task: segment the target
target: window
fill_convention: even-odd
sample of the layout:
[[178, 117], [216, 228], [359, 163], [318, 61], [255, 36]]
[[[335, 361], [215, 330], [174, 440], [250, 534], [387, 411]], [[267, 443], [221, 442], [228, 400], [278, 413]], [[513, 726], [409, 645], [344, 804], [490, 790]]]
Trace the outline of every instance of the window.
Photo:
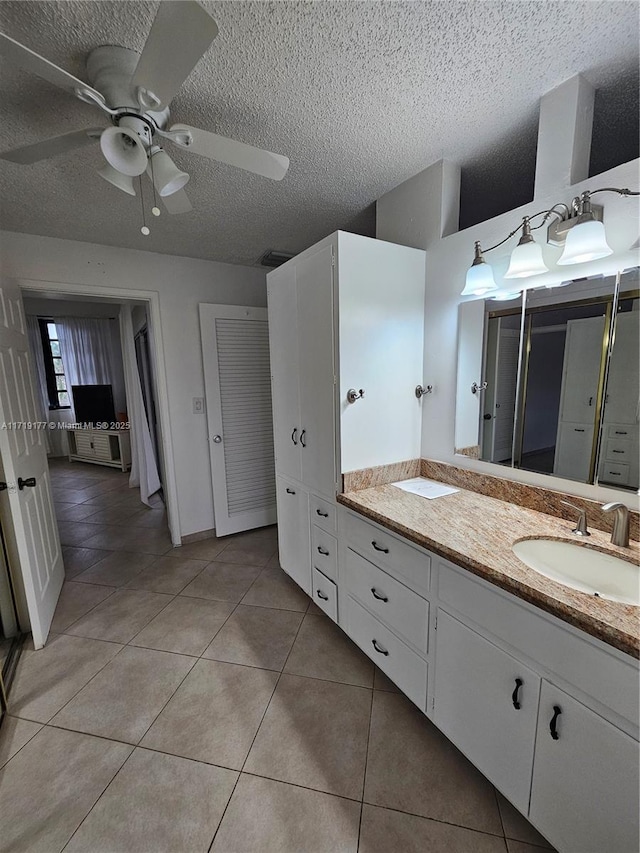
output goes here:
[[46, 375], [50, 409], [70, 408], [71, 404], [70, 397], [61, 356], [59, 339], [55, 323], [51, 320], [39, 318], [40, 331], [42, 340]]

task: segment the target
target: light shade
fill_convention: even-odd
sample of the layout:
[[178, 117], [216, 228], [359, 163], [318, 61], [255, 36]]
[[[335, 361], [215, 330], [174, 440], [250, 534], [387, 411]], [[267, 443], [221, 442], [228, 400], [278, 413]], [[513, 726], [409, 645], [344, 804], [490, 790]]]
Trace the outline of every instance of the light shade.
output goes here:
[[577, 223], [567, 234], [564, 250], [558, 261], [558, 265], [566, 265], [586, 262], [609, 256], [614, 252], [607, 243], [604, 224], [596, 219], [590, 214], [585, 214], [585, 221]]
[[164, 150], [158, 148], [151, 153], [149, 170], [155, 187], [161, 197], [166, 197], [171, 195], [184, 187], [189, 180], [189, 175], [179, 170]]
[[127, 193], [135, 197], [136, 193], [133, 183], [133, 178], [118, 171], [108, 164], [105, 164], [98, 172], [99, 175], [114, 186]]
[[512, 301], [516, 299], [521, 297], [523, 291], [519, 290], [508, 291], [506, 290], [500, 290], [491, 294], [490, 299], [497, 301]]
[[509, 267], [504, 276], [505, 279], [513, 279], [526, 278], [548, 272], [548, 268], [543, 259], [541, 246], [532, 239], [524, 242], [522, 240], [514, 249], [511, 255]]
[[113, 127], [105, 128], [100, 137], [100, 146], [103, 154], [108, 163], [115, 169], [125, 175], [132, 177], [140, 175], [145, 171], [147, 164], [147, 155], [145, 147], [136, 133], [125, 127]]
[[475, 295], [480, 296], [486, 293], [497, 290], [498, 288], [494, 278], [492, 267], [483, 260], [481, 263], [472, 265], [469, 269], [466, 276], [466, 283], [461, 295], [464, 296]]

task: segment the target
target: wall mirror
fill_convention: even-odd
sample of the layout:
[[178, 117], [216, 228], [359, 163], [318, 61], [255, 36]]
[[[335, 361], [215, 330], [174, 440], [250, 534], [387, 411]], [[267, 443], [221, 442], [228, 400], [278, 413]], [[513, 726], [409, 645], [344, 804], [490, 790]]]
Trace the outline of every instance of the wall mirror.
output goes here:
[[558, 288], [530, 290], [512, 301], [479, 300], [459, 305], [458, 375], [455, 438], [456, 452], [492, 463], [588, 483], [600, 483], [626, 489], [638, 490], [640, 319], [638, 268], [613, 276], [599, 276], [576, 280]]

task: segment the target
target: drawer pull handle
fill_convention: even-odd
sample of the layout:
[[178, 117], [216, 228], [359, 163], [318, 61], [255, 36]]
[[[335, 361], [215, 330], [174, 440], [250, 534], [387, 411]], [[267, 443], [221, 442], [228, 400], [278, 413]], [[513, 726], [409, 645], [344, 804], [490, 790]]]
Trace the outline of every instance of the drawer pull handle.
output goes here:
[[523, 680], [520, 678], [515, 678], [515, 688], [512, 694], [512, 700], [513, 706], [516, 710], [520, 710], [521, 706], [520, 701], [518, 696], [520, 688], [523, 684]]
[[378, 545], [374, 539], [371, 543], [374, 549], [377, 551], [387, 554], [389, 553], [389, 549]]
[[379, 653], [385, 656], [388, 656], [389, 654], [388, 650], [387, 650], [378, 643], [376, 639], [372, 639], [372, 643], [374, 647], [375, 650]]
[[610, 476], [621, 476], [621, 473], [619, 472], [609, 471], [608, 474]]
[[617, 435], [626, 435], [628, 434], [627, 431], [622, 431], [616, 430], [615, 433]]
[[329, 513], [321, 511], [320, 509], [316, 509], [316, 514], [321, 517], [326, 518], [328, 518], [329, 514]]
[[293, 444], [297, 446], [298, 442], [297, 438], [298, 430], [297, 428], [294, 428], [291, 435], [291, 439]]
[[287, 487], [286, 489], [286, 493], [291, 495], [295, 495], [296, 494], [295, 490], [293, 490]]
[[303, 448], [306, 448], [307, 445], [305, 441], [306, 429], [303, 429], [300, 435], [300, 443]]
[[574, 428], [574, 431], [583, 433], [586, 430], [583, 428]]
[[321, 546], [317, 546], [317, 550], [319, 554], [323, 556], [327, 556], [329, 555], [329, 551]]
[[318, 589], [316, 592], [317, 597], [322, 600], [324, 601], [328, 601], [329, 600], [329, 596], [325, 595], [322, 591]]
[[614, 450], [616, 449], [612, 450], [612, 453], [617, 454], [625, 454], [625, 451], [623, 450]]
[[552, 718], [550, 722], [550, 733], [553, 740], [559, 740], [559, 734], [557, 730], [557, 719], [562, 712], [561, 708], [555, 704], [553, 707], [553, 714]]
[[371, 592], [374, 598], [385, 603], [389, 601], [388, 597], [381, 595], [376, 591], [375, 587], [371, 588]]

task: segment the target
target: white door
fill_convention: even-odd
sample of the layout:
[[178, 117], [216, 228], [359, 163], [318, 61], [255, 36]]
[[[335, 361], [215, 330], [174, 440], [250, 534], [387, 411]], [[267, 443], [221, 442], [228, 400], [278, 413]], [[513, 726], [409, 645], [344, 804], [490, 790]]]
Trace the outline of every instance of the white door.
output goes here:
[[495, 389], [495, 397], [493, 418], [491, 461], [496, 463], [512, 459], [512, 448], [515, 414], [516, 394], [520, 332], [514, 329], [499, 327], [495, 372], [493, 380]]
[[272, 374], [272, 398], [274, 422], [274, 441], [276, 462], [279, 473], [297, 480], [302, 480], [300, 433], [300, 406], [298, 382], [299, 369], [298, 360], [298, 321], [296, 287], [296, 267], [293, 261], [267, 275], [268, 308], [271, 370]]
[[332, 246], [327, 246], [296, 264], [297, 309], [298, 315], [298, 358], [301, 429], [299, 439], [301, 447], [302, 481], [312, 490], [330, 499], [336, 495], [335, 436], [334, 335]]
[[28, 428], [29, 423], [36, 424], [38, 419], [32, 360], [27, 339], [23, 304], [16, 282], [4, 279], [0, 284], [0, 451], [3, 475], [8, 488], [0, 493], [0, 504], [9, 547], [9, 555], [14, 573], [19, 568], [35, 649], [41, 648], [46, 641], [64, 577], [64, 568], [51, 490], [43, 429]]
[[560, 407], [560, 420], [583, 424], [594, 424], [603, 350], [602, 344], [605, 327], [605, 316], [568, 321], [567, 328]]
[[281, 566], [301, 587], [307, 594], [311, 596], [311, 576], [310, 539], [308, 505], [308, 493], [297, 483], [277, 476], [278, 529], [279, 561]]
[[200, 304], [200, 315], [215, 521], [217, 535], [225, 535], [276, 523], [275, 476], [267, 309]]

